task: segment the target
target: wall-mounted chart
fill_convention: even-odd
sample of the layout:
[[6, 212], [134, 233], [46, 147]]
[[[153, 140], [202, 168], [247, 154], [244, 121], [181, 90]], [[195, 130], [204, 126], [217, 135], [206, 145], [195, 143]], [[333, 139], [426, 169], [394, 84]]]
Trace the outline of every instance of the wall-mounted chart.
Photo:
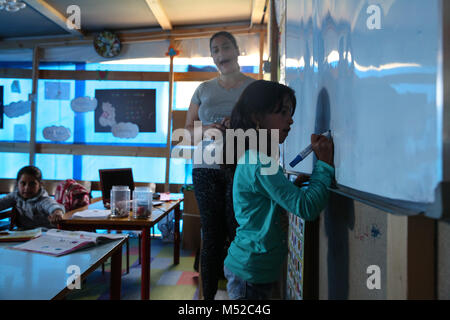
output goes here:
[[292, 300], [303, 300], [303, 266], [304, 256], [303, 252], [304, 246], [303, 247], [304, 239], [304, 220], [292, 214], [289, 214], [289, 220], [290, 226], [288, 236], [289, 244], [288, 267], [286, 294], [287, 299]]
[[117, 124], [122, 123], [126, 123], [135, 124], [138, 128], [140, 132], [156, 132], [156, 89], [103, 89], [95, 91], [95, 97], [98, 103], [95, 113], [95, 132], [112, 132], [112, 127]]

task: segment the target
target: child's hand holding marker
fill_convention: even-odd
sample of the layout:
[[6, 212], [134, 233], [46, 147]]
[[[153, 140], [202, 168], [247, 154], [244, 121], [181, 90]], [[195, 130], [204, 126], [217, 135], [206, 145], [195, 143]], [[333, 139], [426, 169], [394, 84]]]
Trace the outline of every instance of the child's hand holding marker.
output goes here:
[[311, 142], [312, 148], [318, 159], [332, 166], [334, 166], [334, 146], [333, 142], [331, 138], [331, 132], [330, 134], [330, 139], [329, 139], [324, 135], [320, 135], [312, 134], [311, 137]]
[[333, 166], [334, 152], [334, 145], [331, 136], [331, 131], [328, 131], [320, 135], [312, 134], [311, 137], [311, 144], [302, 151], [297, 156], [290, 164], [291, 167], [294, 167], [308, 156], [313, 150], [318, 159], [332, 166]]

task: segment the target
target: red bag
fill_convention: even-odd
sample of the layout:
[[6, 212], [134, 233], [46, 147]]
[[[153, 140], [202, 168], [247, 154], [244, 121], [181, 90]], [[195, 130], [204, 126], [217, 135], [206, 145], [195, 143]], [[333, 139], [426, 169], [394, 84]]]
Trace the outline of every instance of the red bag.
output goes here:
[[90, 202], [89, 191], [82, 185], [78, 183], [72, 179], [68, 179], [61, 182], [57, 185], [55, 195], [55, 200], [59, 203], [64, 205], [66, 211], [72, 210], [88, 205]]

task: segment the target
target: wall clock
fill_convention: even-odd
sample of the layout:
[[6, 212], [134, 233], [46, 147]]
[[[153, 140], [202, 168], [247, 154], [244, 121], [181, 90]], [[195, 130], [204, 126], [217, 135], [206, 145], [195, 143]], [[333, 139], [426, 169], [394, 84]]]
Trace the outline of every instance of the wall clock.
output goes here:
[[116, 56], [120, 53], [121, 49], [121, 45], [120, 41], [118, 37], [115, 33], [108, 31], [103, 31], [97, 35], [94, 39], [94, 47], [97, 53], [101, 56], [107, 58], [111, 58]]

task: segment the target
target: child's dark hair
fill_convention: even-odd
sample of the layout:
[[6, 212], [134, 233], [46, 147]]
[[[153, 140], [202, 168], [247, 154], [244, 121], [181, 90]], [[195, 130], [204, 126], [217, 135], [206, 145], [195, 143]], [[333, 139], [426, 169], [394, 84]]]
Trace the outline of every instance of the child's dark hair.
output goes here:
[[[235, 130], [242, 129], [244, 132], [250, 129], [257, 129], [258, 125], [255, 121], [256, 118], [260, 118], [268, 114], [279, 113], [283, 107], [283, 99], [287, 96], [292, 103], [292, 116], [295, 112], [296, 104], [296, 99], [294, 90], [286, 86], [276, 82], [261, 80], [257, 80], [249, 85], [243, 92], [233, 109], [230, 122], [230, 129]], [[238, 158], [236, 141], [234, 141], [234, 160], [232, 164], [225, 165], [222, 167], [233, 172], [237, 164]], [[224, 159], [226, 159], [226, 142], [225, 140], [223, 151]], [[245, 151], [249, 149], [248, 138], [244, 148]], [[258, 129], [256, 133], [258, 134]]]
[[250, 129], [255, 129], [257, 125], [254, 120], [254, 117], [259, 115], [262, 116], [272, 113], [279, 113], [283, 106], [283, 99], [286, 95], [291, 100], [293, 108], [292, 111], [292, 115], [295, 113], [296, 99], [294, 90], [286, 86], [276, 82], [261, 80], [257, 80], [249, 85], [242, 93], [232, 112], [230, 124], [230, 129], [243, 129], [244, 131]]
[[210, 48], [211, 50], [212, 43], [214, 39], [220, 36], [223, 36], [229, 39], [237, 50], [238, 47], [237, 42], [235, 37], [230, 33], [225, 31], [221, 31], [216, 33], [210, 38]]
[[17, 183], [18, 183], [22, 175], [25, 174], [29, 175], [36, 179], [39, 183], [40, 184], [42, 184], [42, 173], [40, 169], [34, 166], [33, 166], [29, 165], [31, 166], [26, 166], [20, 169], [17, 175], [16, 182]]

